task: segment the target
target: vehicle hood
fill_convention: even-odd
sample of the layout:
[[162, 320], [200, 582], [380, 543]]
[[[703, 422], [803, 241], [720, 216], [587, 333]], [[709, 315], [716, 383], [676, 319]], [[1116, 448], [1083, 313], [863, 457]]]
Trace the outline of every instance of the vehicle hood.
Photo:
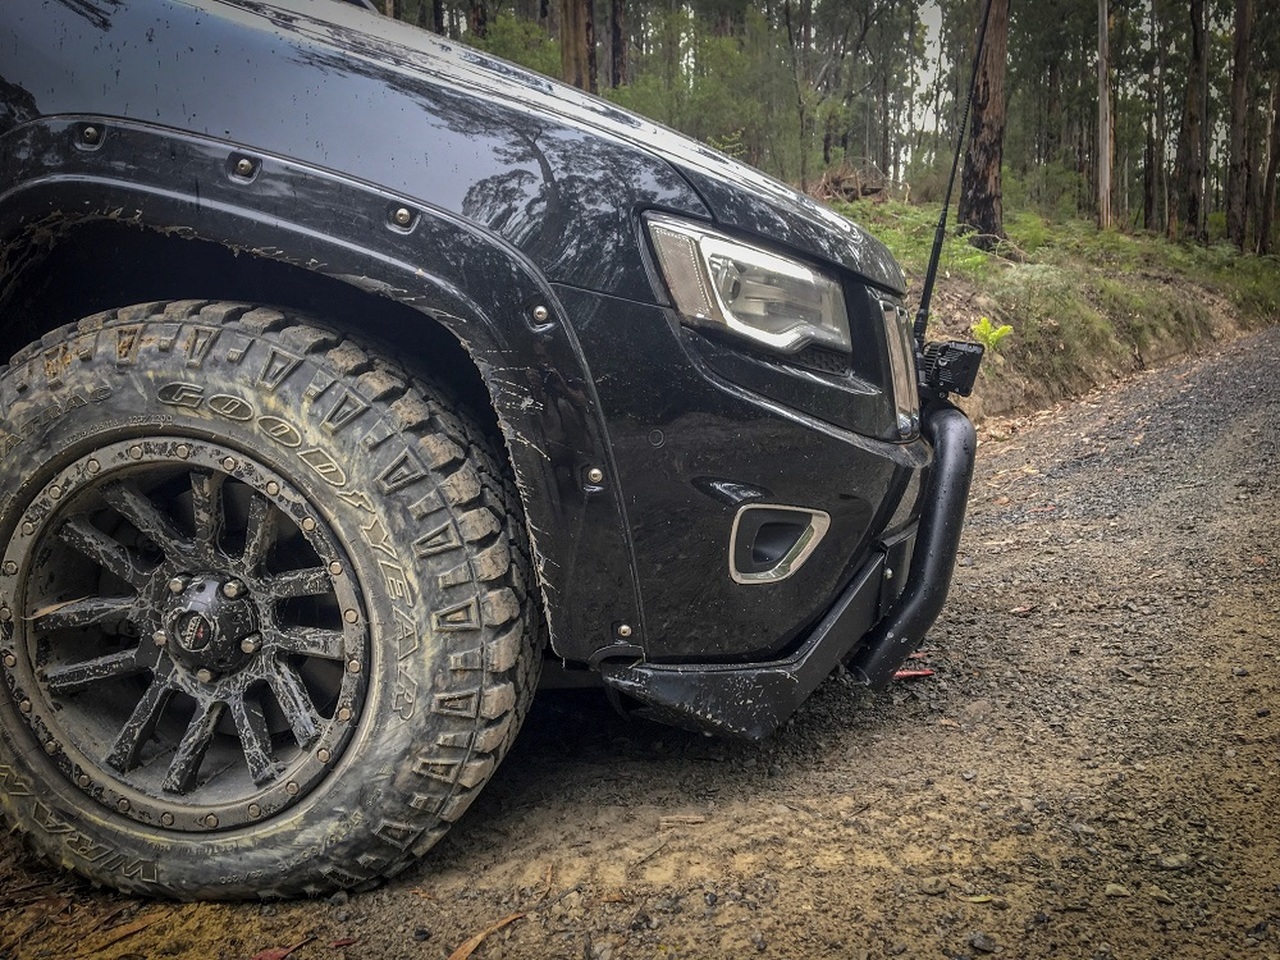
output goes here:
[[710, 220], [843, 267], [886, 289], [903, 290], [902, 272], [882, 245], [840, 216], [785, 186], [698, 143], [605, 102], [488, 55], [347, 3], [305, 0], [51, 0], [42, 4], [5, 4], [0, 16], [0, 81], [22, 115], [0, 116], [0, 135], [27, 120], [60, 115], [116, 117], [200, 134], [251, 150], [314, 165], [462, 216], [502, 236], [525, 253], [550, 280], [635, 299], [653, 300], [654, 293], [636, 237], [636, 213], [652, 207]]

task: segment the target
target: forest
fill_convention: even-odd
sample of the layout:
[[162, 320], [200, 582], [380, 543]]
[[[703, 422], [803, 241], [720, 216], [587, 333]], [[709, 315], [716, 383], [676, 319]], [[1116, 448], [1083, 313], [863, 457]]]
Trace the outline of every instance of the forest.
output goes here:
[[[880, 196], [915, 202], [940, 201], [967, 95], [979, 25], [989, 0], [376, 0], [386, 13], [559, 78], [657, 120], [828, 200]], [[1052, 222], [1085, 216], [1100, 225], [1205, 243], [1228, 240], [1243, 252], [1269, 253], [1274, 249], [1277, 170], [1280, 151], [1280, 17], [1266, 14], [1270, 0], [991, 0], [986, 44], [968, 136], [959, 217], [986, 247], [1003, 241], [1003, 210], [1032, 211]]]

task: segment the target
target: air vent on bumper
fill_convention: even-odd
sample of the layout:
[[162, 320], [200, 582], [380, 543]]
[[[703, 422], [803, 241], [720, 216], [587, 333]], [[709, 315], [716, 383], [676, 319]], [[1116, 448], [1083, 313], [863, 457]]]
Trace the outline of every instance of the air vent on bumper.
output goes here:
[[741, 508], [735, 516], [731, 533], [729, 555], [730, 575], [734, 581], [744, 584], [772, 583], [786, 579], [802, 566], [822, 539], [830, 526], [830, 516], [825, 511], [789, 506], [762, 504], [749, 504]]

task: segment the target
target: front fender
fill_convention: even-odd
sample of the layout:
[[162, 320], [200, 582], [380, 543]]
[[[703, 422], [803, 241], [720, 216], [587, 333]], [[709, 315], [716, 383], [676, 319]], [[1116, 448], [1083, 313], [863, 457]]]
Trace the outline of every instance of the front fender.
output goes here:
[[[566, 312], [544, 277], [523, 253], [502, 238], [450, 212], [335, 173], [210, 138], [113, 118], [82, 116], [31, 121], [0, 138], [0, 168], [10, 175], [0, 199], [0, 284], [13, 283], [37, 261], [32, 254], [83, 223], [106, 219], [216, 243], [243, 255], [283, 261], [380, 295], [417, 311], [423, 324], [440, 323], [466, 348], [483, 377], [502, 430], [522, 497], [555, 650], [568, 658], [582, 657], [609, 639], [614, 622], [641, 623], [625, 512], [616, 483], [587, 481], [592, 466], [616, 477], [596, 389]], [[359, 317], [333, 317], [338, 321], [358, 331]], [[577, 561], [590, 556], [589, 571]]]

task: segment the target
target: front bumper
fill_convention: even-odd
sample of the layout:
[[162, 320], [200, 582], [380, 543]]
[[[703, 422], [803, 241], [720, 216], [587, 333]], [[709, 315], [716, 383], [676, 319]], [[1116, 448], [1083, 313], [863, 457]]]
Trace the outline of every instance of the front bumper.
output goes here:
[[961, 531], [976, 452], [975, 429], [961, 410], [940, 402], [924, 410], [923, 432], [934, 448], [934, 460], [925, 489], [907, 585], [886, 615], [879, 619], [879, 604], [887, 554], [876, 550], [798, 649], [784, 659], [746, 664], [689, 663], [667, 664], [604, 662], [599, 666], [606, 685], [642, 703], [642, 713], [662, 722], [706, 732], [758, 740], [768, 735], [786, 720], [839, 663], [852, 656], [851, 669], [860, 680], [875, 689], [881, 689], [922, 638], [939, 613], [947, 595]]

